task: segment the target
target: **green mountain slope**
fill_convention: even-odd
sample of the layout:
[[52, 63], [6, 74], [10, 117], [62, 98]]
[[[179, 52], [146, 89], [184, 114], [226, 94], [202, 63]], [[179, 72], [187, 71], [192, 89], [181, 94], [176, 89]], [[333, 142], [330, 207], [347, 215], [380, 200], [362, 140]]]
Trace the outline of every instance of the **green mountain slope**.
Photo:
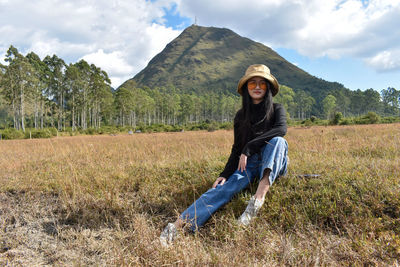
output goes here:
[[290, 63], [268, 47], [262, 44], [240, 36], [229, 29], [210, 27], [204, 27], [193, 25], [184, 30], [180, 35], [166, 46], [163, 51], [154, 57], [145, 68], [132, 79], [121, 85], [128, 88], [135, 86], [147, 86], [151, 88], [162, 86], [172, 85], [179, 89], [201, 93], [216, 91], [235, 93], [238, 81], [249, 65], [259, 63], [267, 65], [281, 84], [289, 86], [296, 91], [300, 89], [307, 91], [317, 100], [321, 99], [323, 91], [344, 88], [341, 84], [324, 81], [311, 75]]

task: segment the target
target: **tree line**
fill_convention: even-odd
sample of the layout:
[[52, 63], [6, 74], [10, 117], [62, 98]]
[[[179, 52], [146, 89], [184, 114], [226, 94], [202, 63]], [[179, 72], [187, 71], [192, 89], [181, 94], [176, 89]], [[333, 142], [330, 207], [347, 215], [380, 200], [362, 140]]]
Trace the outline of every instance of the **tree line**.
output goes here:
[[344, 117], [358, 117], [369, 112], [374, 112], [382, 116], [400, 116], [400, 90], [390, 87], [379, 92], [371, 88], [363, 91], [359, 89], [354, 91], [344, 88], [336, 89], [327, 91], [318, 96], [319, 102], [307, 92], [300, 90], [295, 91], [291, 88], [284, 85], [280, 87], [280, 93], [275, 97], [275, 101], [283, 104], [291, 117], [303, 120], [315, 116], [321, 118], [330, 119], [338, 112], [342, 113]]
[[[11, 127], [24, 131], [26, 127], [40, 129], [48, 127], [54, 127], [61, 131], [70, 128], [74, 131], [78, 129], [99, 128], [104, 125], [128, 126], [135, 127], [139, 124], [167, 124], [174, 125], [178, 124], [197, 123], [207, 121], [230, 122], [241, 105], [241, 100], [239, 96], [234, 94], [213, 92], [198, 94], [178, 89], [171, 85], [161, 86], [156, 88], [129, 86], [129, 88], [122, 86], [116, 90], [112, 89], [110, 80], [106, 72], [100, 68], [83, 60], [76, 63], [65, 64], [64, 60], [55, 55], [46, 57], [42, 60], [33, 51], [23, 56], [15, 47], [10, 46], [5, 57], [5, 65], [0, 64], [0, 127]], [[340, 112], [345, 116], [359, 116], [371, 111], [384, 116], [398, 116], [400, 92], [394, 88], [383, 89], [380, 93], [372, 89], [352, 91], [345, 89], [338, 89], [325, 92], [322, 100], [318, 101], [307, 92], [282, 85], [279, 93], [273, 101], [284, 104], [290, 118], [303, 120], [312, 116], [329, 118], [336, 112]]]
[[1, 92], [4, 124], [8, 125], [8, 120], [11, 116], [12, 126], [16, 129], [25, 131], [27, 120], [31, 128], [55, 127], [59, 130], [65, 130], [66, 126], [75, 129], [79, 127], [86, 128], [90, 126], [98, 127], [103, 119], [103, 113], [112, 107], [113, 96], [110, 90], [110, 82], [107, 73], [94, 65], [89, 65], [86, 61], [82, 60], [77, 63], [68, 65], [60, 58], [55, 55], [45, 57], [42, 61], [37, 54], [32, 52], [23, 57], [14, 46], [10, 46], [4, 59], [9, 65], [0, 65], [0, 86]]
[[0, 65], [0, 125], [25, 131], [26, 126], [37, 129], [54, 127], [61, 131], [69, 127], [73, 129], [99, 128], [103, 125], [115, 125], [135, 127], [139, 124], [177, 124], [196, 123], [208, 120], [221, 122], [232, 121], [233, 117], [240, 106], [240, 100], [238, 96], [214, 93], [200, 96], [193, 93], [184, 92], [171, 86], [152, 88], [147, 87], [130, 89], [123, 87], [113, 90], [110, 85], [110, 80], [106, 72], [93, 64], [89, 64], [84, 60], [67, 65], [63, 60], [55, 55], [46, 57], [42, 60], [33, 51], [24, 56], [14, 47], [10, 45], [5, 58], [6, 65]]

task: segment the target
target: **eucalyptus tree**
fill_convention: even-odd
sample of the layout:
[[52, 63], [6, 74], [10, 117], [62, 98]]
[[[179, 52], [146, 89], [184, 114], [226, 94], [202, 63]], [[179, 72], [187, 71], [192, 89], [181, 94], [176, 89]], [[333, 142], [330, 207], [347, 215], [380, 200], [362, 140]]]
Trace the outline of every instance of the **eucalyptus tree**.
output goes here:
[[209, 93], [205, 95], [205, 99], [204, 103], [203, 108], [204, 117], [210, 120], [217, 120], [218, 114], [218, 94], [214, 93]]
[[152, 119], [152, 114], [154, 113], [155, 109], [155, 104], [156, 106], [154, 99], [152, 98], [147, 94], [143, 94], [142, 97], [141, 101], [143, 104], [143, 121], [149, 125], [153, 122]]
[[4, 84], [3, 84], [6, 80], [5, 76], [7, 71], [7, 66], [0, 63], [0, 96], [2, 96], [2, 93], [4, 89]]
[[336, 98], [336, 110], [339, 111], [345, 116], [348, 114], [350, 106], [350, 98], [348, 95], [348, 90], [346, 91], [343, 89], [335, 89], [337, 90], [333, 90], [330, 94]]
[[365, 113], [366, 109], [368, 106], [368, 101], [365, 97], [364, 92], [359, 89], [355, 90], [357, 91], [352, 91], [351, 98], [350, 109], [353, 115], [359, 116]]
[[[2, 95], [0, 93], [0, 128], [5, 128], [7, 127], [8, 117], [8, 108]], [[1, 86], [0, 89], [1, 91]]]
[[12, 109], [14, 125], [14, 128], [25, 131], [25, 111], [26, 99], [31, 93], [31, 85], [35, 82], [34, 69], [27, 59], [21, 54], [18, 51], [14, 46], [10, 46], [6, 54], [5, 61], [9, 64], [5, 69], [2, 80], [2, 85], [3, 89], [2, 92], [5, 99]]
[[295, 96], [297, 104], [296, 107], [297, 115], [299, 119], [305, 119], [307, 115], [308, 112], [310, 116], [310, 110], [311, 112], [313, 106], [315, 103], [315, 99], [310, 95], [304, 91], [303, 90], [299, 90], [296, 94]]
[[80, 90], [82, 86], [81, 74], [79, 68], [74, 64], [69, 64], [66, 69], [65, 74], [65, 84], [67, 92], [68, 97], [67, 106], [71, 113], [71, 126], [73, 131], [75, 131], [77, 127], [77, 122], [79, 121], [78, 117], [79, 115], [77, 111], [78, 106], [78, 102], [80, 98]]
[[392, 87], [388, 87], [387, 89], [383, 89], [381, 92], [383, 104], [385, 105], [385, 112], [389, 115], [399, 115], [400, 107], [400, 90], [396, 90], [396, 89]]
[[[236, 113], [236, 112], [240, 107], [240, 98], [234, 96], [230, 94], [222, 94], [216, 99], [217, 101], [216, 106], [216, 112], [217, 116], [215, 116], [215, 114], [213, 119], [219, 120], [217, 121], [223, 122], [232, 121]], [[203, 119], [212, 119], [207, 117], [206, 117]]]
[[383, 105], [381, 99], [380, 93], [371, 88], [364, 91], [364, 96], [366, 100], [365, 102], [366, 106], [367, 109], [365, 113], [372, 111], [376, 113], [382, 113], [383, 111]]
[[8, 105], [10, 106], [12, 113], [13, 120], [13, 124], [14, 128], [19, 129], [20, 124], [19, 123], [18, 103], [17, 80], [16, 73], [14, 73], [13, 69], [16, 69], [11, 63], [16, 61], [19, 53], [17, 49], [12, 46], [11, 45], [7, 52], [5, 60], [8, 64], [7, 66], [2, 65], [2, 74], [3, 72], [1, 83], [1, 87], [3, 88], [1, 92]]
[[105, 90], [104, 93], [105, 95], [103, 99], [102, 98], [101, 109], [102, 119], [106, 125], [110, 125], [113, 124], [113, 117], [115, 114], [114, 97], [115, 97], [113, 93], [111, 88], [108, 88], [108, 90]]
[[115, 94], [115, 106], [119, 116], [118, 117], [118, 121], [119, 125], [124, 126], [128, 118], [128, 120], [130, 125], [132, 126], [136, 126], [136, 113], [135, 116], [132, 114], [134, 109], [134, 95], [132, 91], [124, 87], [119, 87]]
[[5, 101], [2, 93], [4, 89], [3, 88], [3, 81], [7, 66], [3, 65], [0, 62], [0, 126], [1, 128], [3, 124], [5, 128], [7, 125], [8, 112], [7, 108], [6, 101]]
[[192, 120], [197, 123], [201, 120], [202, 108], [201, 101], [201, 97], [193, 93], [192, 92], [191, 96], [193, 104]]
[[191, 118], [191, 114], [193, 114], [194, 108], [194, 104], [193, 99], [190, 94], [183, 94], [181, 95], [180, 108], [180, 121], [183, 123], [188, 123], [188, 120], [189, 122]]
[[233, 121], [234, 117], [235, 116], [237, 111], [241, 108], [241, 97], [240, 97], [236, 95], [230, 95], [229, 97], [228, 104], [229, 102], [228, 108], [229, 116], [228, 121]]
[[48, 90], [48, 94], [53, 101], [57, 102], [57, 126], [58, 130], [65, 129], [65, 124], [66, 120], [65, 115], [65, 110], [66, 102], [65, 104], [67, 89], [65, 85], [64, 74], [66, 69], [66, 65], [64, 60], [55, 55], [51, 56], [46, 56], [43, 61], [48, 67], [48, 77], [47, 77], [49, 85]]
[[38, 55], [33, 52], [31, 52], [26, 55], [26, 57], [32, 66], [34, 70], [33, 74], [35, 78], [32, 84], [32, 99], [34, 107], [34, 127], [37, 128], [39, 127], [39, 120], [40, 122], [40, 128], [44, 128], [44, 123], [45, 97], [45, 93], [48, 86], [47, 76], [48, 72], [48, 68], [46, 64], [42, 61]]
[[295, 114], [295, 112], [296, 104], [294, 100], [295, 98], [295, 93], [292, 88], [289, 87], [284, 85], [280, 85], [280, 89], [278, 94], [274, 97], [274, 102], [279, 103], [283, 105], [287, 113], [289, 113], [289, 115], [291, 115]]
[[153, 117], [153, 121], [156, 123], [162, 123], [163, 119], [164, 112], [163, 111], [165, 106], [164, 101], [164, 96], [162, 92], [160, 87], [157, 87], [155, 88], [149, 92], [149, 96], [154, 100], [155, 105]]
[[87, 121], [89, 104], [90, 90], [90, 86], [91, 82], [90, 78], [91, 74], [91, 68], [89, 64], [84, 60], [80, 60], [79, 62], [74, 64], [79, 70], [79, 78], [78, 80], [79, 84], [79, 88], [77, 94], [78, 97], [77, 104], [80, 115], [79, 117], [80, 127], [83, 129], [87, 129], [88, 125], [88, 119]]
[[178, 123], [178, 117], [180, 110], [181, 95], [174, 91], [170, 93], [172, 94], [166, 94], [166, 111], [167, 115], [166, 120], [168, 124], [172, 124], [174, 125]]
[[91, 126], [94, 127], [99, 128], [101, 123], [102, 118], [101, 116], [102, 112], [102, 108], [106, 104], [110, 103], [110, 98], [112, 98], [111, 87], [111, 82], [106, 72], [97, 67], [93, 63], [90, 66], [90, 87], [89, 85], [90, 91], [89, 93], [90, 97], [90, 110]]
[[172, 91], [168, 91], [167, 87], [161, 86], [163, 87], [157, 87], [152, 90], [151, 89], [148, 93], [150, 97], [154, 100], [155, 107], [154, 112], [154, 122], [159, 123], [165, 124], [169, 124], [170, 116], [171, 116], [170, 111], [170, 106], [174, 104], [173, 96], [174, 92]]
[[133, 126], [136, 126], [136, 121], [137, 119], [142, 122], [147, 124], [151, 124], [152, 119], [151, 118], [151, 114], [154, 113], [155, 106], [155, 102], [153, 98], [151, 98], [149, 94], [150, 88], [146, 87], [142, 88], [134, 88], [132, 92], [133, 94], [133, 108], [131, 114], [132, 116], [133, 114], [133, 122], [134, 120]]
[[328, 119], [332, 117], [334, 113], [336, 105], [336, 97], [333, 97], [335, 96], [329, 94], [323, 99], [322, 104], [324, 113]]

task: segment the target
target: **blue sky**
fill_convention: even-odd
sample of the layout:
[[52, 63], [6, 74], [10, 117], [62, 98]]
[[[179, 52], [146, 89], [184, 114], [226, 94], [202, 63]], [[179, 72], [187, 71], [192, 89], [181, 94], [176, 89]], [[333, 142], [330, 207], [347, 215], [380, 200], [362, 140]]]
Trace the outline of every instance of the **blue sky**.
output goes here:
[[113, 87], [117, 87], [123, 82], [132, 77], [146, 66], [148, 62], [197, 18], [197, 25], [229, 28], [240, 35], [262, 43], [272, 48], [289, 61], [313, 75], [329, 81], [339, 82], [351, 90], [373, 88], [379, 91], [390, 86], [400, 89], [400, 0], [254, 0], [127, 0], [104, 0], [90, 1], [68, 0], [43, 0], [39, 1], [17, 0], [0, 0], [0, 61], [4, 63], [4, 56], [11, 43], [23, 54], [33, 51], [41, 57], [56, 54], [69, 63], [83, 59], [95, 64], [108, 72], [111, 78]]
[[398, 70], [379, 72], [368, 66], [359, 58], [351, 57], [344, 57], [337, 59], [332, 59], [327, 56], [315, 58], [304, 56], [294, 50], [282, 48], [279, 48], [275, 50], [283, 57], [290, 62], [296, 65], [302, 69], [315, 76], [330, 81], [335, 81], [340, 83], [352, 90], [365, 90], [371, 88], [379, 91], [388, 87], [400, 88], [400, 71]]

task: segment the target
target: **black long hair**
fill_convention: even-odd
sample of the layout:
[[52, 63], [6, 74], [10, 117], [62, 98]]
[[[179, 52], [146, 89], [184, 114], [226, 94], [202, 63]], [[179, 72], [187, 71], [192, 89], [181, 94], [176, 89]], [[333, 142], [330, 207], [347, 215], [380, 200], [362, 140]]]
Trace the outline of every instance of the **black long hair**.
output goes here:
[[247, 81], [242, 87], [242, 106], [239, 119], [240, 121], [239, 133], [241, 144], [241, 148], [247, 143], [250, 133], [255, 131], [254, 127], [261, 127], [265, 129], [270, 127], [273, 124], [272, 119], [274, 115], [273, 103], [272, 94], [272, 86], [267, 80], [267, 88], [266, 93], [263, 100], [260, 104], [264, 106], [263, 107], [264, 115], [261, 120], [254, 122], [251, 121], [252, 106], [253, 104], [252, 100], [248, 92]]

